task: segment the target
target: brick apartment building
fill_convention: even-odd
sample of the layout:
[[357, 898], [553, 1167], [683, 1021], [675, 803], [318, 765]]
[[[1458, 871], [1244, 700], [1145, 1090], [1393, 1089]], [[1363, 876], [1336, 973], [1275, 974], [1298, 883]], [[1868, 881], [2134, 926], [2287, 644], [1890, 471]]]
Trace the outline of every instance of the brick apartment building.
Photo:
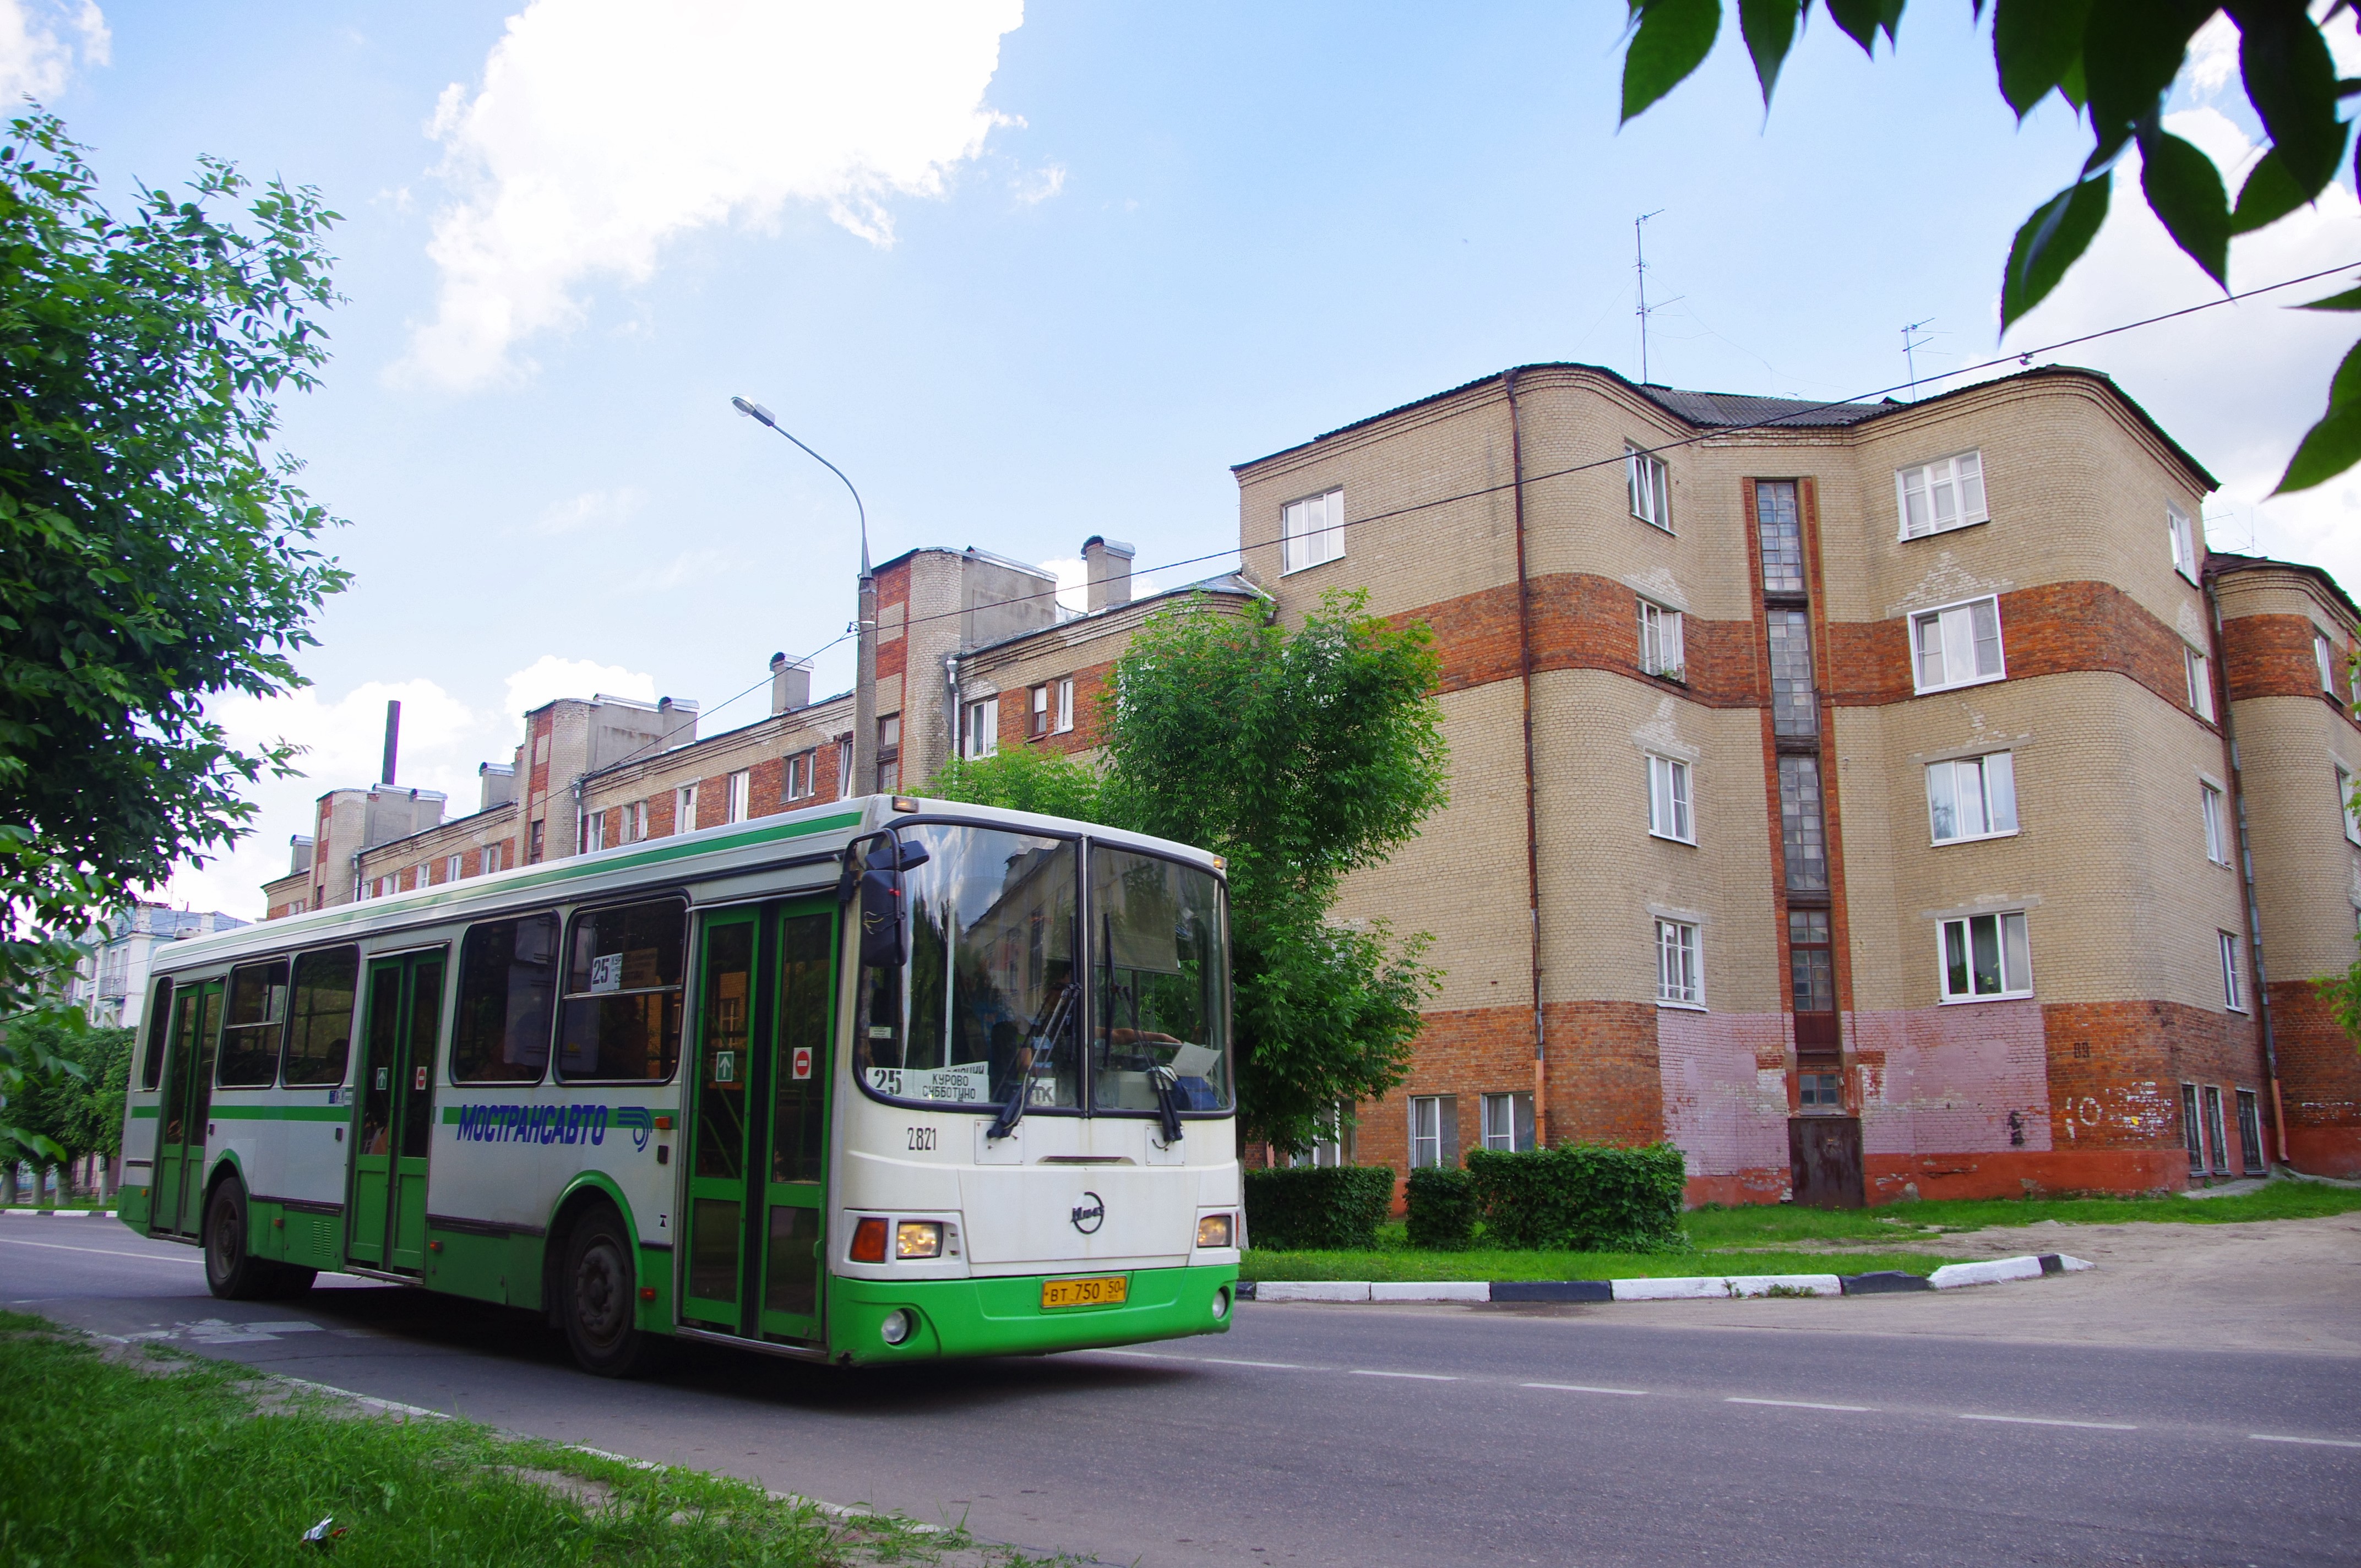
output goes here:
[[[1828, 1201], [2165, 1188], [2259, 1169], [2286, 1152], [2301, 1169], [2361, 1174], [2361, 1061], [2304, 981], [2350, 961], [2361, 893], [2361, 827], [2344, 805], [2361, 754], [2347, 682], [2361, 613], [2317, 568], [2206, 553], [2197, 518], [2213, 479], [2103, 376], [2046, 368], [1913, 403], [1823, 405], [1642, 387], [1590, 366], [1538, 364], [1482, 378], [1239, 466], [1241, 572], [1136, 601], [1128, 544], [1087, 541], [1088, 610], [1061, 614], [1049, 573], [978, 550], [917, 549], [879, 566], [873, 760], [880, 790], [917, 789], [949, 759], [1027, 743], [1088, 757], [1106, 673], [1148, 612], [1192, 592], [1222, 613], [1300, 619], [1331, 587], [1363, 588], [1378, 612], [1430, 623], [1441, 649], [1453, 802], [1392, 862], [1353, 878], [1342, 911], [1433, 933], [1446, 987], [1427, 1017], [1411, 1080], [1318, 1155], [1408, 1167], [1561, 1138], [1671, 1139], [1686, 1151], [1694, 1201]], [[511, 762], [485, 765], [479, 810], [445, 822], [440, 796], [390, 787], [332, 791], [269, 900], [272, 916], [784, 809], [851, 791], [857, 693], [809, 701], [808, 674], [778, 658], [768, 718], [701, 738], [693, 704], [567, 699], [533, 710]]]

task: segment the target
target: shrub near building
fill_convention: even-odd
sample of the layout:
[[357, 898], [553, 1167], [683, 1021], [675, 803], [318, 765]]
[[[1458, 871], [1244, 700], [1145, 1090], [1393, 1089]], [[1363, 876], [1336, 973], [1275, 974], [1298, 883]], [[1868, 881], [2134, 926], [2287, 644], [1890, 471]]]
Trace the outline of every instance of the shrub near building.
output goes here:
[[1507, 1248], [1641, 1252], [1670, 1250], [1685, 1245], [1680, 1224], [1685, 1181], [1685, 1162], [1679, 1148], [1662, 1141], [1635, 1147], [1569, 1143], [1552, 1149], [1513, 1153], [1485, 1149], [1469, 1152], [1466, 1173], [1489, 1245]]

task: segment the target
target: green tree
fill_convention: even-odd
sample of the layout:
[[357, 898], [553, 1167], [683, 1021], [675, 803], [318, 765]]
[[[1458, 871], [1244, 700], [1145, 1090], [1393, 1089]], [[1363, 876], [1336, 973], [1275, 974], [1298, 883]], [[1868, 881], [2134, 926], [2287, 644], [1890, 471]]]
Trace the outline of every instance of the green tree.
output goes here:
[[[177, 861], [217, 854], [247, 830], [253, 812], [239, 787], [288, 768], [291, 747], [237, 748], [204, 710], [217, 694], [279, 695], [304, 684], [292, 664], [316, 608], [348, 577], [316, 544], [333, 520], [293, 483], [300, 465], [273, 444], [280, 394], [312, 388], [326, 354], [318, 315], [335, 302], [324, 236], [335, 218], [314, 191], [273, 182], [257, 192], [228, 164], [205, 159], [186, 196], [143, 187], [127, 219], [109, 214], [84, 153], [53, 115], [37, 110], [12, 122], [0, 159], [0, 1017], [30, 1008], [124, 889], [161, 882]], [[53, 1154], [24, 1140], [7, 1106], [60, 1061], [41, 1043], [0, 1044], [0, 1153]]]
[[[2322, 29], [2349, 0], [2314, 9], [2301, 0], [2242, 0], [2224, 6], [2199, 0], [1993, 0], [1993, 45], [1999, 93], [2020, 120], [2054, 92], [2089, 126], [2092, 148], [2074, 179], [2020, 225], [2002, 271], [2003, 332], [2046, 298], [2095, 237], [2110, 204], [2114, 169], [2129, 149], [2139, 149], [2141, 194], [2179, 247], [2225, 290], [2230, 239], [2267, 226], [2318, 197], [2343, 165], [2349, 127], [2337, 115], [2340, 102], [2361, 92], [2361, 82], [2338, 78]], [[2226, 14], [2239, 29], [2241, 80], [2269, 144], [2232, 199], [2210, 158], [2161, 126], [2163, 104], [2196, 32], [2217, 14]], [[1631, 18], [1621, 89], [1621, 121], [1629, 123], [1692, 73], [1710, 52], [1723, 16], [1722, 0], [1628, 0]], [[2326, 411], [2301, 442], [2275, 493], [2312, 488], [2361, 462], [2361, 343], [2355, 345], [2332, 378]], [[1812, 8], [1813, 0], [1739, 0], [1740, 25], [1767, 108], [1782, 66]], [[1828, 17], [1868, 54], [1882, 33], [1893, 47], [1907, 0], [1822, 0]], [[2361, 288], [2312, 302], [2303, 309], [2361, 312]], [[1980, 18], [1985, 0], [1971, 0]]]
[[72, 1160], [90, 1154], [118, 1155], [134, 1031], [123, 1028], [75, 1027], [75, 1017], [52, 1012], [20, 1015], [7, 1025], [12, 1044], [38, 1050], [52, 1061], [71, 1064], [71, 1070], [50, 1072], [30, 1080], [17, 1107], [22, 1128], [53, 1145], [57, 1160]]
[[1405, 1078], [1423, 1003], [1440, 984], [1422, 934], [1397, 941], [1384, 921], [1342, 924], [1330, 917], [1345, 874], [1383, 861], [1445, 802], [1448, 764], [1433, 694], [1440, 664], [1423, 624], [1398, 628], [1365, 612], [1362, 595], [1331, 595], [1298, 630], [1235, 618], [1195, 599], [1151, 616], [1121, 660], [1102, 702], [1105, 773], [1016, 747], [981, 762], [953, 764], [928, 787], [937, 796], [1082, 817], [1203, 847], [1227, 859], [1242, 1124], [1247, 1135], [1296, 1153], [1324, 1134], [1336, 1107], [1384, 1095]]

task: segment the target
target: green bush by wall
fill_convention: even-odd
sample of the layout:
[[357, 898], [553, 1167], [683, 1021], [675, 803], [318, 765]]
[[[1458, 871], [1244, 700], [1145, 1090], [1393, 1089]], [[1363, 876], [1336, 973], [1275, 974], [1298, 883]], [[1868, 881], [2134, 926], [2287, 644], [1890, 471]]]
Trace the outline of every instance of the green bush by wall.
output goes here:
[[1440, 1250], [1464, 1250], [1471, 1245], [1477, 1213], [1477, 1190], [1467, 1170], [1445, 1167], [1430, 1167], [1411, 1170], [1407, 1184], [1407, 1240], [1412, 1247]]
[[1587, 1251], [1667, 1251], [1684, 1245], [1679, 1223], [1686, 1182], [1682, 1152], [1667, 1142], [1638, 1146], [1572, 1144], [1544, 1150], [1514, 1153], [1479, 1149], [1468, 1153], [1466, 1172], [1489, 1245], [1513, 1248], [1565, 1248]]
[[1280, 1168], [1246, 1171], [1244, 1178], [1247, 1241], [1254, 1247], [1289, 1250], [1359, 1248], [1375, 1245], [1378, 1228], [1389, 1211], [1394, 1189], [1393, 1170], [1381, 1167]]

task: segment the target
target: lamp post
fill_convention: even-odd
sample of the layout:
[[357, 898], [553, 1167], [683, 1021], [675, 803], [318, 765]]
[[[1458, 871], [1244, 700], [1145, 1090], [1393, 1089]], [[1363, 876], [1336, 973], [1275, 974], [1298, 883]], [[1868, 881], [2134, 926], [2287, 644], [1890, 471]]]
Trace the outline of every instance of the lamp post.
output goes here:
[[840, 479], [853, 498], [860, 524], [861, 570], [858, 583], [856, 630], [857, 649], [851, 794], [873, 794], [876, 786], [876, 754], [875, 669], [877, 617], [876, 590], [866, 532], [865, 507], [851, 480], [835, 466], [782, 427], [768, 410], [741, 397], [732, 396], [734, 409], [784, 436]]

